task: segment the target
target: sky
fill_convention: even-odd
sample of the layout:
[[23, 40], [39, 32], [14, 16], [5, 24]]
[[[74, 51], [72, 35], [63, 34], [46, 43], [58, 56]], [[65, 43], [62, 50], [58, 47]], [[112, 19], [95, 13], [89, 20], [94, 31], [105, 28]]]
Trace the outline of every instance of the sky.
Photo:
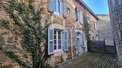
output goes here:
[[108, 14], [109, 13], [108, 8], [107, 0], [83, 0], [88, 7], [96, 14]]

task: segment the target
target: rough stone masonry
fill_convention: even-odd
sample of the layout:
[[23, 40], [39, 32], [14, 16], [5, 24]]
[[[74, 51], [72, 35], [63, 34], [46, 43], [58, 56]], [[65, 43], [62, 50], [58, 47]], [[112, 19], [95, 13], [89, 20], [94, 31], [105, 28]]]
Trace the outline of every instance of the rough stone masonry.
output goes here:
[[116, 44], [116, 47], [118, 58], [122, 64], [122, 0], [108, 0], [109, 10], [110, 14], [110, 18], [112, 25], [114, 35], [114, 39]]
[[99, 14], [97, 15], [100, 20], [98, 21], [97, 26], [98, 36], [99, 34], [99, 40], [104, 40], [105, 38], [105, 44], [108, 46], [114, 46], [113, 35], [112, 31], [113, 31], [110, 21], [109, 15], [107, 14]]

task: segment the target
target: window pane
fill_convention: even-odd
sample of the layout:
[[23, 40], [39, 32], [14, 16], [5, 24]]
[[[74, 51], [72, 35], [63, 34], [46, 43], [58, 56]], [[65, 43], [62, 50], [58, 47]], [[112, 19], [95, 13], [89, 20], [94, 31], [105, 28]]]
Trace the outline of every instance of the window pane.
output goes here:
[[56, 40], [54, 40], [54, 44], [56, 44]]
[[56, 39], [56, 35], [54, 35], [54, 39]]
[[61, 44], [61, 40], [58, 40], [58, 44]]
[[57, 48], [56, 44], [55, 46], [54, 44], [54, 50], [58, 49]]
[[61, 39], [61, 36], [58, 36], [58, 39]]
[[58, 11], [60, 14], [60, 1], [58, 1]]
[[54, 30], [54, 34], [56, 34], [56, 30]]
[[56, 6], [57, 0], [54, 0], [54, 12], [56, 12]]
[[61, 31], [58, 31], [58, 35], [60, 36], [61, 35]]
[[61, 49], [61, 45], [58, 45], [58, 49]]

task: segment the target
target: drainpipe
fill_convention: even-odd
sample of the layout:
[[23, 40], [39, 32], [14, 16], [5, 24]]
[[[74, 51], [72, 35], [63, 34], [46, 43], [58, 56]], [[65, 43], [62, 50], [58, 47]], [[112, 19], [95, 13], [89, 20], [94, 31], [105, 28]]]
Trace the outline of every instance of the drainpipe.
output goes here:
[[72, 35], [73, 27], [71, 27], [70, 32], [70, 39], [71, 37], [70, 42], [71, 50], [72, 58], [73, 60], [73, 51], [72, 40]]

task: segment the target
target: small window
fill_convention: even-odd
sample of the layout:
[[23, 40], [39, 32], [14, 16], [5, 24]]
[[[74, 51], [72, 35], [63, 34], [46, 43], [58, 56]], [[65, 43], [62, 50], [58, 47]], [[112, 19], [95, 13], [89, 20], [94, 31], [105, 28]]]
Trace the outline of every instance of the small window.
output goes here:
[[61, 8], [62, 4], [61, 6], [61, 1], [59, 0], [54, 0], [54, 12], [59, 13], [61, 12]]
[[67, 7], [67, 12], [69, 15], [70, 11], [70, 8]]
[[75, 21], [78, 21], [78, 9], [79, 8], [75, 7]]

